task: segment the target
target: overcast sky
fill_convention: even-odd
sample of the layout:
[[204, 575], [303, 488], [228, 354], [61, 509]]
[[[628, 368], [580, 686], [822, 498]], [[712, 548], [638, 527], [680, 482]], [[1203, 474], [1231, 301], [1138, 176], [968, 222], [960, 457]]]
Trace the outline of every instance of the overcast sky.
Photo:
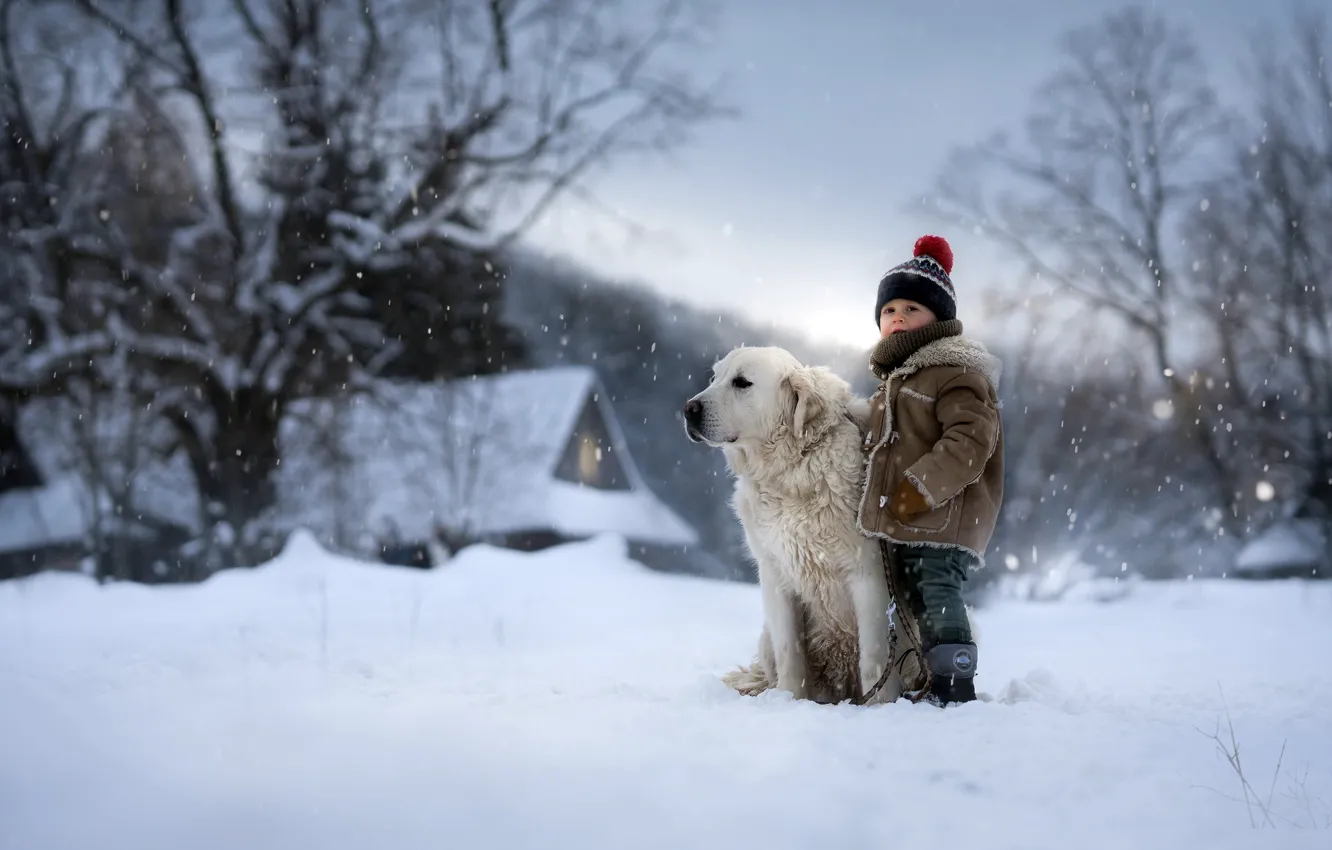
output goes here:
[[[951, 240], [956, 256], [954, 275], [964, 321], [993, 272], [972, 261], [982, 251], [971, 234], [949, 232], [904, 211], [909, 199], [929, 188], [947, 152], [1023, 120], [1037, 85], [1056, 68], [1059, 35], [1124, 5], [1106, 0], [837, 0], [724, 0], [714, 50], [698, 68], [707, 77], [730, 73], [729, 99], [743, 111], [738, 119], [707, 127], [690, 147], [662, 163], [614, 170], [594, 184], [599, 197], [649, 229], [648, 236], [632, 240], [605, 220], [560, 206], [532, 234], [537, 245], [702, 305], [741, 309], [756, 320], [801, 329], [818, 338], [864, 347], [874, 340], [873, 306], [876, 283], [886, 268], [908, 258], [916, 236], [938, 231]], [[1289, 17], [1253, 0], [1161, 0], [1141, 4], [1190, 29], [1224, 99], [1238, 85], [1237, 58], [1244, 55], [1250, 35], [1266, 18], [1283, 27]]]

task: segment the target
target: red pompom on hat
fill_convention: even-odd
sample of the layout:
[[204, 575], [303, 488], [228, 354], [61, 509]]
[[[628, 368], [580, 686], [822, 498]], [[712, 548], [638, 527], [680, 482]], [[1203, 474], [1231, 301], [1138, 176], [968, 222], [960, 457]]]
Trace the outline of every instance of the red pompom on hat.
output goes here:
[[912, 259], [898, 265], [886, 272], [879, 284], [874, 319], [877, 327], [884, 304], [895, 299], [908, 299], [929, 308], [941, 322], [956, 318], [956, 295], [950, 276], [954, 259], [953, 251], [946, 239], [937, 235], [924, 235], [915, 242]]
[[913, 257], [927, 256], [937, 261], [943, 267], [945, 274], [951, 274], [954, 256], [950, 246], [945, 238], [935, 235], [926, 235], [921, 237], [916, 241], [913, 251]]

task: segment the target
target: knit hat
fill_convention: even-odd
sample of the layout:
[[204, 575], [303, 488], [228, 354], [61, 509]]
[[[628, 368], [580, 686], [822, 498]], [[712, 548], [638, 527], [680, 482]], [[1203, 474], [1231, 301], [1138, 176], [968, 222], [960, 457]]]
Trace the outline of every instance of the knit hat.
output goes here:
[[948, 243], [942, 236], [924, 235], [915, 242], [913, 258], [892, 268], [884, 275], [879, 284], [874, 316], [875, 324], [879, 325], [881, 312], [886, 302], [899, 298], [914, 301], [930, 309], [941, 322], [956, 318], [955, 292], [950, 276], [954, 256]]

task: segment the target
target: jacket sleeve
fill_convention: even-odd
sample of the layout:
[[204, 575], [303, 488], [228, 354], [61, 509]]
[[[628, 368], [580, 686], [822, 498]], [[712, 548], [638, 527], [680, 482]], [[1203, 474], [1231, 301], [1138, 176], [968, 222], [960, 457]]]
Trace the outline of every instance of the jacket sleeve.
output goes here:
[[942, 436], [932, 449], [906, 470], [905, 475], [933, 508], [941, 506], [981, 476], [990, 457], [996, 447], [1000, 425], [1000, 416], [996, 405], [990, 401], [991, 393], [989, 383], [981, 373], [965, 372], [944, 385], [936, 397], [935, 411], [942, 428]]

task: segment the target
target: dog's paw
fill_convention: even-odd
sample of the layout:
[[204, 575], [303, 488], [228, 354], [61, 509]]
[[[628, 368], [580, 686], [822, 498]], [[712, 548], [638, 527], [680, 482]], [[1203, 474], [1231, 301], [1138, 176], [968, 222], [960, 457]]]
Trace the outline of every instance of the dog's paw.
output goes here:
[[771, 688], [773, 684], [768, 681], [761, 668], [757, 665], [739, 667], [723, 675], [721, 679], [724, 684], [745, 696], [756, 696]]

